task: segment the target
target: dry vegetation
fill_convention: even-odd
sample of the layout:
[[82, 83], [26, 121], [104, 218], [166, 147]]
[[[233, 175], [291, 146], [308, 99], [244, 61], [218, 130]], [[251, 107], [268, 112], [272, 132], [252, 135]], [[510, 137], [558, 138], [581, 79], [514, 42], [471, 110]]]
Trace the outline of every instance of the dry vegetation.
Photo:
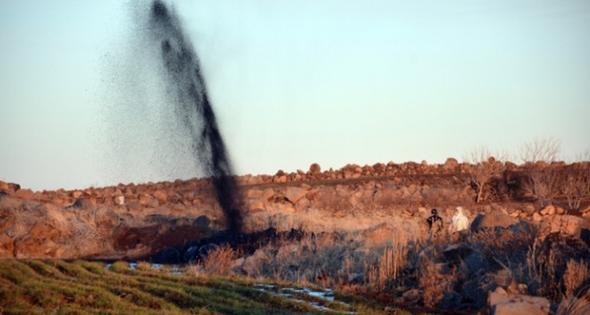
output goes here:
[[[300, 239], [278, 238], [266, 243], [257, 243], [255, 250], [246, 254], [224, 245], [215, 247], [192, 264], [183, 267], [182, 274], [173, 275], [168, 267], [156, 272], [150, 263], [139, 262], [133, 271], [126, 262], [116, 262], [109, 268], [98, 262], [35, 261], [0, 260], [0, 313], [43, 313], [47, 311], [58, 313], [249, 313], [313, 313], [321, 310], [304, 301], [296, 301], [255, 289], [254, 284], [272, 282], [290, 286], [334, 288], [338, 298], [345, 300], [351, 305], [332, 304], [321, 300], [313, 300], [335, 313], [355, 310], [363, 314], [381, 314], [385, 305], [434, 310], [474, 312], [485, 309], [489, 293], [500, 287], [509, 294], [522, 294], [546, 297], [557, 309], [557, 314], [588, 314], [590, 310], [590, 247], [581, 238], [553, 233], [540, 237], [540, 226], [522, 221], [507, 227], [485, 227], [449, 235], [445, 230], [439, 238], [392, 239], [388, 242], [368, 243], [361, 232], [341, 232], [303, 233]], [[590, 198], [590, 167], [575, 163], [565, 167], [555, 161], [559, 152], [559, 143], [552, 140], [535, 140], [523, 146], [521, 156], [525, 164], [517, 168], [501, 157], [496, 158], [486, 149], [474, 151], [458, 182], [467, 184], [468, 198], [474, 197], [476, 204], [488, 203], [506, 198], [513, 201], [527, 200], [537, 216], [546, 205], [559, 205], [561, 213], [580, 214]], [[268, 226], [272, 227], [284, 220], [280, 213], [269, 218]], [[321, 170], [318, 164], [311, 166], [310, 176], [319, 176]], [[326, 203], [332, 206], [340, 201], [339, 197]], [[408, 212], [408, 216], [423, 220], [418, 215]], [[355, 169], [353, 174], [365, 174]]]
[[561, 144], [559, 140], [551, 138], [538, 138], [527, 142], [523, 144], [520, 150], [520, 157], [523, 162], [527, 163], [546, 162], [550, 162], [557, 161], [561, 148]]
[[[586, 244], [578, 239], [552, 235], [542, 240], [537, 239], [535, 226], [524, 224], [505, 229], [484, 229], [478, 232], [466, 232], [454, 236], [454, 241], [449, 238], [423, 242], [392, 242], [388, 245], [373, 247], [364, 245], [357, 235], [326, 233], [320, 235], [308, 234], [300, 241], [282, 240], [262, 247], [250, 256], [231, 262], [229, 258], [239, 256], [228, 252], [230, 248], [223, 248], [209, 254], [222, 265], [232, 265], [229, 274], [258, 279], [270, 279], [307, 286], [331, 287], [343, 292], [377, 299], [386, 304], [407, 307], [426, 307], [432, 310], [463, 310], [474, 311], [486, 306], [488, 293], [500, 286], [513, 293], [543, 296], [558, 304], [563, 298], [572, 299], [588, 281], [590, 250]], [[210, 259], [205, 259], [198, 270], [206, 270]]]

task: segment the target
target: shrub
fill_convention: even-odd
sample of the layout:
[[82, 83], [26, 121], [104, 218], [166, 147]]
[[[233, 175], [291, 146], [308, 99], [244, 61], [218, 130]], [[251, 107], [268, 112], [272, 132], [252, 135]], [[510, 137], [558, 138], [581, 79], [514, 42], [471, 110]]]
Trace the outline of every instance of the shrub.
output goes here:
[[457, 275], [454, 268], [445, 272], [444, 268], [445, 266], [438, 264], [432, 259], [424, 259], [422, 262], [419, 274], [419, 286], [423, 291], [423, 301], [424, 305], [432, 308], [436, 307], [446, 294], [452, 291], [453, 286], [456, 281]]
[[141, 261], [137, 262], [137, 270], [142, 271], [150, 271], [152, 268], [151, 264], [144, 261]]
[[573, 296], [575, 292], [586, 280], [590, 278], [590, 270], [587, 264], [583, 262], [579, 262], [571, 259], [567, 263], [566, 270], [563, 277], [563, 283], [565, 287], [566, 296]]
[[590, 286], [588, 286], [577, 296], [565, 296], [559, 305], [555, 315], [583, 315], [590, 314]]
[[122, 273], [128, 271], [129, 269], [128, 263], [124, 261], [117, 261], [112, 264], [111, 269], [112, 271]]
[[207, 255], [203, 261], [203, 268], [205, 272], [209, 274], [220, 275], [230, 275], [232, 263], [236, 256], [234, 251], [231, 247], [227, 246], [223, 246], [213, 250]]

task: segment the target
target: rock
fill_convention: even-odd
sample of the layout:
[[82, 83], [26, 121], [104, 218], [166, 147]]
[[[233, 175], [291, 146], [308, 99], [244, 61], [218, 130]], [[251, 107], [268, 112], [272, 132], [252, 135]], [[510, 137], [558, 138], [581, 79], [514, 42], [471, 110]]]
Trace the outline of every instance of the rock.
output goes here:
[[448, 158], [445, 162], [443, 166], [444, 170], [448, 171], [452, 171], [456, 169], [459, 165], [458, 161], [454, 158]]
[[309, 169], [309, 173], [313, 175], [317, 175], [321, 173], [321, 168], [319, 164], [318, 163], [314, 163], [310, 165]]
[[506, 228], [518, 222], [518, 220], [500, 211], [493, 211], [486, 214], [479, 214], [473, 221], [471, 225], [471, 230], [476, 231], [485, 228], [492, 228], [499, 227]]
[[8, 183], [6, 182], [0, 181], [0, 191], [3, 191], [7, 193], [7, 194], [11, 194], [14, 193], [20, 189], [20, 185], [12, 183]]
[[558, 233], [566, 235], [570, 235], [574, 237], [580, 237], [583, 229], [590, 229], [590, 220], [576, 216], [570, 215], [555, 215], [549, 220], [545, 220], [541, 225], [539, 231], [539, 237], [543, 238], [548, 235], [554, 233]]
[[540, 213], [543, 215], [551, 216], [556, 214], [557, 212], [557, 207], [556, 207], [553, 205], [548, 205], [548, 206], [541, 210]]
[[13, 195], [21, 199], [30, 200], [33, 196], [33, 192], [29, 189], [18, 189]]
[[523, 314], [532, 315], [545, 315], [549, 314], [550, 308], [550, 303], [546, 298], [540, 297], [536, 297], [525, 295], [508, 294], [497, 292], [491, 292], [488, 299], [489, 304], [493, 311], [493, 314], [500, 315], [519, 315]]
[[153, 197], [157, 199], [158, 200], [160, 204], [165, 204], [168, 200], [168, 195], [165, 191], [160, 189], [161, 190], [157, 190], [152, 193]]
[[561, 215], [565, 214], [566, 211], [564, 211], [566, 210], [560, 207], [556, 207], [556, 210], [557, 214]]
[[281, 175], [283, 176], [274, 176], [273, 178], [273, 182], [276, 183], [287, 183], [288, 179], [286, 175]]
[[446, 261], [453, 265], [462, 265], [465, 267], [468, 274], [474, 274], [482, 270], [486, 270], [489, 266], [489, 263], [484, 255], [480, 251], [476, 250], [465, 244], [461, 243], [457, 244], [453, 244], [448, 246], [442, 251]]
[[35, 224], [34, 224], [28, 234], [23, 238], [15, 242], [14, 256], [17, 258], [26, 258], [33, 254], [37, 257], [55, 258], [62, 257], [63, 251], [63, 247], [59, 246], [60, 240], [63, 236], [64, 230], [46, 222], [40, 222]]
[[157, 200], [158, 199], [156, 199], [150, 195], [145, 193], [140, 195], [139, 196], [138, 200], [140, 204], [140, 205], [148, 207], [156, 208], [159, 204]]
[[96, 207], [97, 205], [96, 199], [94, 198], [77, 198], [72, 205], [72, 207], [82, 209], [91, 209]]
[[288, 187], [287, 187], [284, 193], [284, 196], [288, 199], [294, 204], [295, 204], [307, 195], [307, 190], [303, 188], [290, 186]]
[[505, 269], [501, 269], [494, 275], [495, 281], [498, 286], [501, 286], [497, 288], [503, 287], [507, 287], [511, 284], [513, 279], [512, 276], [512, 272], [509, 270]]
[[532, 217], [533, 221], [537, 222], [541, 222], [543, 219], [543, 218], [538, 212], [534, 212], [536, 213], [533, 213]]
[[416, 302], [420, 299], [422, 295], [420, 291], [417, 289], [411, 289], [403, 293], [402, 298], [404, 299], [405, 303], [409, 303]]
[[210, 225], [211, 221], [206, 215], [201, 215], [194, 220], [194, 225], [200, 229], [201, 230], [208, 230]]
[[127, 199], [126, 202], [127, 207], [128, 211], [133, 211], [138, 212], [142, 210], [143, 208], [141, 204], [138, 199]]
[[506, 295], [508, 294], [506, 290], [500, 286], [495, 289], [497, 290], [494, 290], [494, 293], [502, 295]]

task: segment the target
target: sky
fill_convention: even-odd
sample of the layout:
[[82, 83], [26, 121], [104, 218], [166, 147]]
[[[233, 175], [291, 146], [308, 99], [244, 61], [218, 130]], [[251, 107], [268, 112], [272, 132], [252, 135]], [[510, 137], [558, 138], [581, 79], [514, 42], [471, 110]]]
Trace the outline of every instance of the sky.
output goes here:
[[[557, 0], [437, 1], [252, 0], [248, 1], [206, 0], [198, 1], [169, 1], [178, 13], [200, 59], [210, 95], [237, 174], [273, 174], [278, 170], [305, 170], [315, 161], [325, 169], [341, 167], [348, 163], [365, 164], [412, 161], [444, 162], [448, 156], [462, 159], [477, 148], [508, 152], [516, 158], [523, 143], [535, 139], [558, 139], [561, 144], [561, 159], [571, 160], [590, 150], [590, 36], [590, 1]], [[167, 180], [199, 176], [199, 172], [168, 126], [172, 109], [157, 78], [157, 69], [142, 43], [137, 18], [143, 7], [132, 1], [0, 0], [0, 179], [38, 190], [110, 185], [121, 183]]]

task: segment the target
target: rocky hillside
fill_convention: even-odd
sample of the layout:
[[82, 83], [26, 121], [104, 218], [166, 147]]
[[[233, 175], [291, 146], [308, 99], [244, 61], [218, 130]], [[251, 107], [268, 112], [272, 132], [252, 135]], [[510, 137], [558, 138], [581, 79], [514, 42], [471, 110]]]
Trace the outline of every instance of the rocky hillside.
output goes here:
[[[340, 169], [322, 171], [319, 165], [313, 163], [307, 171], [287, 172], [279, 171], [274, 175], [241, 176], [237, 178], [243, 198], [242, 209], [246, 233], [272, 227], [282, 230], [301, 228], [308, 231], [372, 231], [376, 228], [382, 230], [377, 238], [394, 238], [414, 239], [426, 236], [425, 220], [433, 207], [438, 208], [445, 223], [449, 224], [456, 207], [461, 206], [471, 220], [481, 213], [493, 213], [497, 218], [494, 222], [530, 221], [551, 231], [579, 234], [589, 225], [590, 163], [542, 163], [519, 165], [491, 160], [477, 164], [458, 163], [455, 159], [448, 159], [446, 163], [437, 165], [410, 163], [380, 163], [370, 166], [348, 165]], [[137, 184], [120, 184], [116, 186], [76, 190], [32, 191], [13, 184], [0, 181], [0, 257], [37, 258], [53, 257], [64, 258], [131, 258], [145, 256], [160, 250], [212, 235], [224, 227], [224, 219], [207, 178], [168, 182]]]

